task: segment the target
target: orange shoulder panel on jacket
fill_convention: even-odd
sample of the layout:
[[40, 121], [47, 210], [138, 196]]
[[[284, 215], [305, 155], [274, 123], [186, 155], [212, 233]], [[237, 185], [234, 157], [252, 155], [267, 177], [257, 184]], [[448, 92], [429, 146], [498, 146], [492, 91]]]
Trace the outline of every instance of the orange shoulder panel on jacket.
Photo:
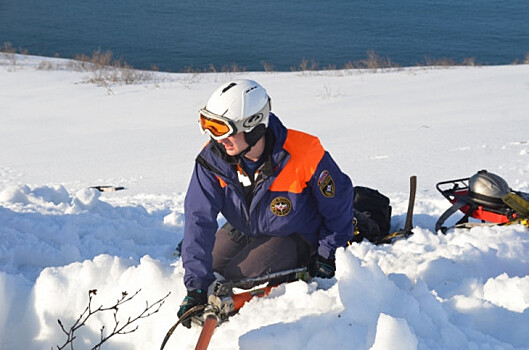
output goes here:
[[270, 191], [278, 192], [279, 191], [286, 191], [294, 193], [301, 193], [313, 175], [319, 163], [324, 155], [325, 151], [317, 137], [298, 131], [289, 129], [287, 135], [284, 145], [284, 149], [290, 154], [290, 158], [283, 169], [270, 187]]

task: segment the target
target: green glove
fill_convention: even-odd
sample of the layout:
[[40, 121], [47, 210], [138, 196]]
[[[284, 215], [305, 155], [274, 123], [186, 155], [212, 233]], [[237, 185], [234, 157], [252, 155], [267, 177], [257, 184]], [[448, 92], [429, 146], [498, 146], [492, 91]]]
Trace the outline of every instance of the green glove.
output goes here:
[[[183, 300], [178, 311], [177, 316], [180, 318], [188, 311], [194, 307], [199, 305], [203, 305], [207, 303], [207, 293], [200, 289], [188, 291], [187, 296]], [[187, 328], [191, 328], [191, 317], [185, 317], [187, 318], [180, 323]], [[202, 314], [202, 310], [192, 314], [194, 316]]]
[[311, 274], [315, 277], [326, 278], [330, 278], [334, 277], [336, 269], [335, 260], [333, 259], [328, 259], [318, 255], [314, 262], [311, 270]]

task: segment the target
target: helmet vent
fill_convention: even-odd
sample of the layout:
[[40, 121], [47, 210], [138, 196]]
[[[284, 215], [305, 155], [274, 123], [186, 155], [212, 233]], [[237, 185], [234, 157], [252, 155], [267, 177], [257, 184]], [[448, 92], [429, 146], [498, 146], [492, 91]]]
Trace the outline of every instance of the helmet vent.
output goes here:
[[233, 82], [231, 83], [226, 87], [222, 90], [222, 93], [224, 93], [230, 89], [231, 88], [237, 85], [237, 84]]

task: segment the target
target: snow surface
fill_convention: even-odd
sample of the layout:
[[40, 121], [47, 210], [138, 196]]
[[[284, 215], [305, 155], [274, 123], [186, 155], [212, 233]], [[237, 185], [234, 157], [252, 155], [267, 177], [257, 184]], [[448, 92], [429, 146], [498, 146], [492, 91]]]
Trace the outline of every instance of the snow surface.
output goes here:
[[[136, 332], [117, 336], [104, 344], [103, 349], [158, 349], [168, 328], [176, 321], [177, 308], [185, 293], [181, 260], [172, 253], [183, 234], [183, 200], [196, 154], [206, 141], [197, 128], [197, 113], [216, 86], [230, 79], [248, 77], [261, 82], [272, 97], [273, 110], [288, 127], [315, 133], [355, 184], [377, 188], [391, 198], [393, 209], [392, 227], [403, 227], [408, 197], [409, 175], [418, 175], [414, 236], [391, 245], [356, 244], [337, 252], [337, 274], [333, 280], [316, 279], [310, 283], [296, 282], [276, 288], [269, 297], [251, 301], [229, 322], [218, 327], [211, 341], [210, 349], [529, 349], [529, 230], [523, 226], [487, 227], [451, 231], [446, 235], [434, 235], [434, 223], [449, 204], [435, 189], [436, 182], [471, 176], [482, 168], [503, 176], [514, 189], [529, 192], [529, 65], [479, 67], [415, 68], [380, 71], [340, 71], [275, 73], [157, 74], [154, 82], [103, 87], [85, 83], [87, 72], [35, 69], [45, 58], [19, 55], [15, 66], [3, 57], [0, 69], [0, 349], [49, 349], [66, 341], [56, 319], [69, 328], [87, 305], [89, 289], [98, 289], [92, 306], [111, 305], [125, 292], [142, 291], [118, 311], [122, 322], [171, 292], [160, 312], [139, 321]], [[76, 333], [75, 349], [88, 349], [99, 340], [101, 326], [113, 327], [112, 313], [99, 313]], [[193, 349], [200, 329], [177, 327], [166, 349]], [[126, 190], [103, 194], [88, 187], [97, 185], [125, 186]]]

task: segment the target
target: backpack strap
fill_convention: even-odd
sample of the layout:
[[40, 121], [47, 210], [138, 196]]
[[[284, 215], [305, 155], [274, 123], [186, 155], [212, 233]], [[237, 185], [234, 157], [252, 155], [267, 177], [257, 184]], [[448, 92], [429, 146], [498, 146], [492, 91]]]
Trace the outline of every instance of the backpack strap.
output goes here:
[[459, 220], [456, 224], [457, 225], [468, 222], [468, 219], [476, 207], [470, 203], [466, 200], [460, 198], [448, 209], [440, 216], [435, 225], [435, 233], [440, 231], [445, 235], [448, 229], [453, 227], [447, 227], [443, 226], [444, 222], [452, 215], [464, 206], [468, 205], [470, 206], [469, 210], [465, 213], [464, 217]]

